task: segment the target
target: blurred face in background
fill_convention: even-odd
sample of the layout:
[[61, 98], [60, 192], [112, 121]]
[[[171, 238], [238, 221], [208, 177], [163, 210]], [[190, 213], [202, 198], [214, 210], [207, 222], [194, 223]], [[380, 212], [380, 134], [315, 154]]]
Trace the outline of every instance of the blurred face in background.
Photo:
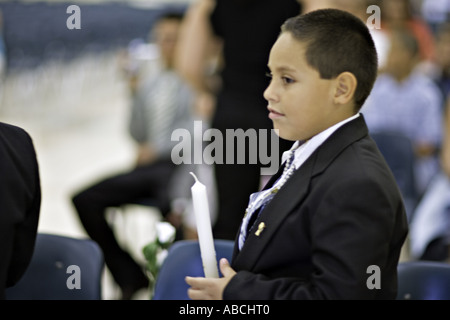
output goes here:
[[176, 19], [163, 19], [157, 23], [152, 33], [154, 41], [159, 48], [162, 59], [167, 68], [172, 68], [174, 59], [176, 45], [177, 41], [181, 22]]
[[393, 33], [390, 37], [390, 48], [387, 59], [385, 70], [400, 82], [409, 76], [416, 65], [418, 61], [418, 54], [417, 49], [413, 49], [406, 44], [405, 45], [405, 40], [401, 38], [403, 34]]

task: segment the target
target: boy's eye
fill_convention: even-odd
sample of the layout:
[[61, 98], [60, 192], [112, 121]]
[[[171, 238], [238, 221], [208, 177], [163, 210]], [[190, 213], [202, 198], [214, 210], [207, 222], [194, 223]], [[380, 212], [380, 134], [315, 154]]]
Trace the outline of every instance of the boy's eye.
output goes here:
[[[294, 83], [296, 81], [294, 80], [293, 79], [286, 76], [282, 76], [278, 79], [282, 79], [281, 80], [285, 85]], [[265, 74], [269, 79], [273, 79], [273, 77], [272, 73], [268, 72]]]
[[290, 84], [294, 83], [294, 80], [288, 77], [282, 77], [282, 80], [284, 84]]

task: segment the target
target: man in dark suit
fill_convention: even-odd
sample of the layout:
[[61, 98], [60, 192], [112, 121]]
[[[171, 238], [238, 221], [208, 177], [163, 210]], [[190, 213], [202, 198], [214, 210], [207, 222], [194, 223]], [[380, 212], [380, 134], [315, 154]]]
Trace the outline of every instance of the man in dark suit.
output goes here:
[[269, 60], [272, 80], [264, 95], [269, 104], [270, 117], [281, 137], [295, 142], [291, 150], [285, 154], [283, 166], [262, 191], [252, 195], [237, 238], [231, 267], [226, 260], [221, 260], [220, 267], [224, 277], [219, 279], [186, 278], [190, 285], [189, 296], [196, 299], [395, 299], [397, 290], [397, 264], [407, 232], [407, 220], [401, 196], [393, 176], [376, 145], [369, 135], [364, 117], [358, 112], [371, 91], [377, 72], [377, 53], [368, 29], [361, 20], [343, 11], [328, 9], [313, 12], [287, 20], [282, 27], [282, 33], [272, 48]]
[[5, 288], [12, 286], [18, 282], [26, 270], [30, 262], [34, 248], [39, 218], [41, 198], [40, 180], [37, 159], [32, 140], [28, 134], [22, 129], [5, 123], [0, 123], [0, 243], [0, 299], [5, 299]]

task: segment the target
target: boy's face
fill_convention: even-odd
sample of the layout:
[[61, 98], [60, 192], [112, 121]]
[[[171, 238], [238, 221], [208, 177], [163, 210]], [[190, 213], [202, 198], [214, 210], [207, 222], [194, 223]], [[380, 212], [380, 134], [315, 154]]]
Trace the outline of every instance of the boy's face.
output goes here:
[[273, 121], [274, 129], [278, 129], [280, 138], [293, 141], [309, 139], [337, 122], [336, 117], [336, 107], [333, 102], [333, 98], [336, 89], [334, 80], [321, 79], [319, 72], [308, 65], [305, 55], [307, 45], [297, 40], [288, 32], [284, 32], [280, 36], [271, 50], [268, 64], [272, 78], [271, 83], [264, 93], [264, 97], [268, 101], [269, 117]]

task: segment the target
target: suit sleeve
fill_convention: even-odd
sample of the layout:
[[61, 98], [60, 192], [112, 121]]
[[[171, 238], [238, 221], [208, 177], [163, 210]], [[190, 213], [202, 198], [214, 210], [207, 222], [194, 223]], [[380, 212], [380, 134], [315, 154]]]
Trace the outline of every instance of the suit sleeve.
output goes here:
[[[370, 275], [367, 271], [368, 267], [372, 265], [380, 266], [383, 279], [383, 272], [392, 273], [394, 266], [386, 267], [390, 250], [390, 244], [393, 232], [395, 216], [398, 209], [394, 207], [390, 193], [393, 189], [387, 188], [380, 183], [357, 178], [335, 183], [314, 194], [320, 201], [310, 201], [319, 205], [316, 208], [308, 207], [308, 200], [302, 205], [303, 214], [309, 211], [310, 219], [312, 271], [309, 279], [283, 278], [272, 279], [260, 274], [256, 274], [246, 271], [239, 271], [224, 290], [224, 299], [299, 300], [320, 299], [370, 299], [374, 297], [376, 290], [370, 290], [367, 285], [367, 281]], [[387, 282], [391, 275], [386, 275]], [[392, 288], [382, 288], [390, 291]]]
[[40, 212], [41, 197], [41, 193], [39, 171], [35, 150], [31, 139], [28, 134], [25, 133], [25, 142], [28, 148], [27, 156], [26, 157], [32, 164], [32, 175], [28, 178], [31, 182], [32, 188], [31, 200], [28, 206], [23, 220], [17, 224], [14, 230], [12, 254], [9, 267], [6, 285], [7, 287], [12, 286], [18, 282], [25, 272], [31, 260], [33, 254], [37, 232]]

